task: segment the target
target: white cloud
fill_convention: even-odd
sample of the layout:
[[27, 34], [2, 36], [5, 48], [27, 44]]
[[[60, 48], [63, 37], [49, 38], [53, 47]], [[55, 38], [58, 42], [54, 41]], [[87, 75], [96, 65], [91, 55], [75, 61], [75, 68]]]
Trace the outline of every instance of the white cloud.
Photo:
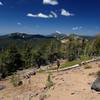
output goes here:
[[73, 27], [72, 30], [78, 30], [78, 29], [77, 25], [76, 27]]
[[36, 14], [28, 13], [27, 16], [29, 17], [33, 17], [37, 18], [35, 17], [40, 18], [53, 18], [53, 15], [50, 14], [48, 15], [42, 13]]
[[70, 13], [71, 12], [64, 10], [66, 9], [61, 9], [61, 15], [64, 16], [74, 16], [74, 14]]
[[0, 6], [3, 6], [3, 4], [4, 3], [0, 2]]
[[58, 16], [55, 12], [51, 11], [51, 13], [56, 19]]
[[18, 25], [22, 25], [19, 21], [17, 24]]
[[76, 30], [80, 30], [84, 27], [80, 26], [79, 27], [77, 26], [76, 26], [71, 29], [75, 31]]
[[[28, 17], [41, 18], [58, 18], [59, 17], [57, 13], [56, 14], [57, 10], [56, 12], [52, 11], [48, 14], [49, 15], [39, 12], [41, 13], [36, 14], [28, 13], [27, 15]], [[61, 15], [64, 16], [74, 16], [74, 14], [70, 13], [64, 9], [61, 9]]]
[[44, 18], [57, 18], [58, 16], [55, 12], [51, 11], [49, 15], [48, 15], [42, 13], [36, 14], [28, 13], [27, 16], [30, 17], [31, 17]]
[[43, 0], [43, 4], [56, 5], [58, 5], [58, 1], [56, 0]]

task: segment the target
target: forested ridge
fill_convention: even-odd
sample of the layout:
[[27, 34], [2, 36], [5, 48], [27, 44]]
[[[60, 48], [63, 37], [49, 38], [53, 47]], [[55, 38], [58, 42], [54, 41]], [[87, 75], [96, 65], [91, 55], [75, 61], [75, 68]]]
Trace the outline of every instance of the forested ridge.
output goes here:
[[51, 63], [51, 64], [58, 59], [66, 59], [69, 61], [80, 59], [81, 56], [87, 56], [91, 57], [100, 56], [100, 34], [99, 34], [94, 37], [85, 36], [81, 36], [71, 35], [62, 37], [52, 36], [33, 35], [30, 35], [18, 33], [14, 33], [10, 35], [0, 36], [0, 74], [2, 78], [6, 78], [5, 77], [12, 74], [18, 70], [21, 70], [26, 68], [33, 67], [40, 68], [41, 65], [47, 65]]

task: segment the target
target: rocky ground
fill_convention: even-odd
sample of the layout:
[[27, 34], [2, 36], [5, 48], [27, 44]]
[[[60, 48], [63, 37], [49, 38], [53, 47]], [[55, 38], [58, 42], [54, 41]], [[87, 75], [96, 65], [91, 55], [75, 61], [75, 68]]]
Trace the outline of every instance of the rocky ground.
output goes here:
[[91, 86], [93, 82], [96, 78], [96, 74], [98, 70], [100, 70], [99, 66], [98, 66], [100, 63], [100, 61], [96, 62], [98, 61], [87, 64], [92, 67], [87, 68], [85, 65], [78, 68], [76, 68], [64, 71], [60, 71], [52, 73], [52, 80], [54, 84], [51, 88], [47, 90], [46, 87], [48, 73], [38, 73], [34, 76], [31, 77], [29, 81], [29, 79], [23, 79], [23, 85], [18, 87], [13, 87], [13, 86], [9, 80], [0, 81], [0, 85], [5, 85], [6, 87], [6, 88], [0, 91], [0, 100], [42, 100], [43, 97], [44, 99], [45, 100], [100, 100], [100, 93], [95, 91], [91, 90]]

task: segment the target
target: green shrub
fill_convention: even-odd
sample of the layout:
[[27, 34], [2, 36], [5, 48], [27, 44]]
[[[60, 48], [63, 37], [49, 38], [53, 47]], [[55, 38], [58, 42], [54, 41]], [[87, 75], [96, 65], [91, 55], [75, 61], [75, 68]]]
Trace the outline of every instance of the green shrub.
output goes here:
[[44, 100], [46, 98], [46, 94], [44, 93], [39, 96], [39, 100]]
[[11, 82], [15, 88], [16, 87], [22, 85], [22, 82], [19, 75], [17, 74], [18, 75], [14, 74], [13, 74], [11, 78]]
[[47, 82], [46, 87], [50, 89], [53, 85], [53, 82], [51, 78], [51, 73], [49, 73], [47, 80]]

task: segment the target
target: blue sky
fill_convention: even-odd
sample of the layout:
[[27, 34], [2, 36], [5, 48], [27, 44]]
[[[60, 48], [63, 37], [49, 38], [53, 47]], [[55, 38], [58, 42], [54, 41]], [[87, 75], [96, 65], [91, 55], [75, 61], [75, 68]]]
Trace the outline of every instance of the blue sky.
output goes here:
[[77, 33], [83, 35], [94, 35], [100, 32], [100, 0], [0, 0], [0, 34], [4, 34], [12, 32], [22, 32], [34, 34], [49, 34], [58, 31], [62, 33], [68, 34], [73, 33]]

